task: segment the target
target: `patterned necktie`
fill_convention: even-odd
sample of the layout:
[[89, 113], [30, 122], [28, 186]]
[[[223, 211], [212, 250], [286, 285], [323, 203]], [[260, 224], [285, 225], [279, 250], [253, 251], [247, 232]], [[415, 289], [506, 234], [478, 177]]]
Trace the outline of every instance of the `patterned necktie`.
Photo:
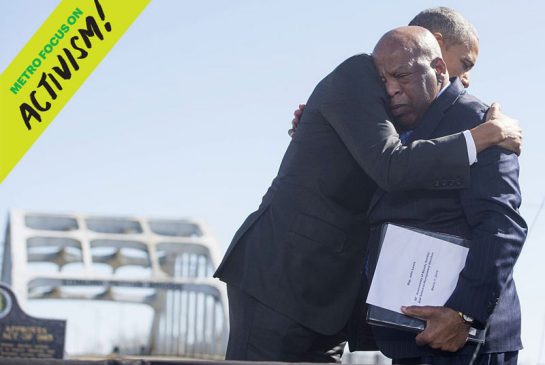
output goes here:
[[406, 130], [408, 131], [401, 132], [399, 135], [400, 140], [403, 145], [405, 145], [408, 143], [411, 136], [414, 131], [415, 130]]

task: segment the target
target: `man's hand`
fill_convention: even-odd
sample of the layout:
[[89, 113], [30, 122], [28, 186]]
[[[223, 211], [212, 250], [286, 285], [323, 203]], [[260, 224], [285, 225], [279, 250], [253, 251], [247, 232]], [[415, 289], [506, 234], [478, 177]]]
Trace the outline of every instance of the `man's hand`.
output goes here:
[[497, 125], [501, 132], [502, 140], [498, 145], [514, 152], [519, 156], [521, 152], [522, 136], [522, 130], [517, 120], [511, 118], [502, 113], [498, 103], [493, 103], [486, 116], [486, 121], [491, 123]]
[[296, 130], [301, 117], [305, 107], [305, 104], [299, 104], [299, 108], [294, 111], [294, 114], [293, 112], [294, 117], [292, 121], [292, 128], [288, 130], [288, 133], [290, 137], [292, 137]]
[[498, 103], [493, 103], [487, 113], [486, 118], [484, 123], [474, 128], [470, 131], [476, 144], [477, 152], [479, 152], [493, 145], [498, 145], [519, 155], [521, 154], [522, 140], [522, 130], [517, 120], [509, 117], [502, 113]]
[[444, 351], [455, 352], [464, 346], [468, 338], [470, 326], [464, 322], [458, 313], [452, 309], [445, 307], [421, 306], [401, 307], [402, 312], [408, 316], [420, 318], [426, 321], [426, 326], [425, 330], [416, 336], [416, 344], [420, 346], [428, 345], [432, 348]]

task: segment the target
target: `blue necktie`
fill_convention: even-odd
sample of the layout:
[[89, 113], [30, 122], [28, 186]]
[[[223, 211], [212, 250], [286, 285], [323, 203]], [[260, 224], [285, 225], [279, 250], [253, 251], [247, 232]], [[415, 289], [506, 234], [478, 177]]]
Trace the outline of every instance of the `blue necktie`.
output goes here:
[[414, 131], [415, 130], [408, 130], [399, 134], [399, 137], [402, 144], [405, 145], [408, 143], [411, 136]]

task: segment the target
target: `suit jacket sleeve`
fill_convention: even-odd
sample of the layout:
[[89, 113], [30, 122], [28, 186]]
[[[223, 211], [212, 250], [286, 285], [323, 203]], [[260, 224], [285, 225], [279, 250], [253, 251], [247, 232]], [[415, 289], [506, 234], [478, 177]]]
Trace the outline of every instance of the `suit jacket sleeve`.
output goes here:
[[[352, 105], [325, 106], [323, 110], [324, 116], [331, 124], [361, 168], [384, 190], [388, 192], [417, 189], [460, 189], [468, 186], [470, 178], [470, 169], [465, 138], [461, 133], [429, 140], [414, 141], [409, 145], [403, 146], [393, 125], [385, 116], [372, 115], [372, 111], [361, 110], [355, 113], [348, 113]], [[329, 113], [333, 109], [337, 110]]]
[[460, 274], [457, 286], [445, 306], [472, 316], [483, 326], [487, 321], [500, 297], [503, 288], [512, 273], [513, 267], [519, 255], [527, 234], [527, 225], [518, 212], [521, 202], [521, 196], [518, 181], [519, 168], [517, 156], [498, 147], [493, 147], [479, 154], [478, 161], [471, 169], [472, 178], [470, 188], [461, 192], [461, 200], [463, 209], [471, 229], [471, 243], [465, 266]]
[[331, 125], [362, 169], [385, 191], [392, 191], [416, 189], [460, 189], [468, 186], [470, 170], [465, 139], [462, 133], [425, 141], [416, 141], [407, 146], [402, 145], [386, 111], [385, 103], [387, 98], [381, 81], [372, 63], [370, 56], [360, 55], [348, 60], [333, 72], [320, 86], [323, 97], [319, 107], [320, 113]]

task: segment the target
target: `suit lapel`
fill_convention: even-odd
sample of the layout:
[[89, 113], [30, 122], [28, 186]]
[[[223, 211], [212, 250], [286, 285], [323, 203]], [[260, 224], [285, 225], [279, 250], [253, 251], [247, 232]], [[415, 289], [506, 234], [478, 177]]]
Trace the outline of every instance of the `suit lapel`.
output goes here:
[[455, 103], [459, 96], [465, 93], [465, 89], [458, 78], [451, 78], [451, 83], [438, 98], [434, 101], [414, 130], [409, 140], [409, 143], [416, 140], [421, 140], [430, 139], [436, 129], [440, 124], [446, 110]]

